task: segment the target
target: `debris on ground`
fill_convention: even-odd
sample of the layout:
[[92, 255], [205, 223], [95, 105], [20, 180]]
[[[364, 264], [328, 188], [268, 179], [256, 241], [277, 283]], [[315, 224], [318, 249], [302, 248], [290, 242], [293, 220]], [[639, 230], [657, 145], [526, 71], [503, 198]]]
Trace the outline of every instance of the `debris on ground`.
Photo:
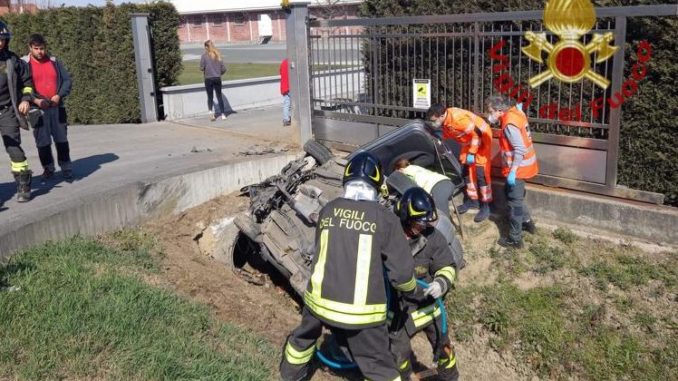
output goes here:
[[251, 146], [244, 150], [239, 152], [239, 156], [244, 156], [261, 155], [287, 152], [291, 149], [287, 146], [275, 145], [264, 145], [256, 144]]
[[210, 152], [212, 152], [212, 149], [210, 148], [199, 149], [195, 146], [194, 145], [190, 151], [192, 153]]

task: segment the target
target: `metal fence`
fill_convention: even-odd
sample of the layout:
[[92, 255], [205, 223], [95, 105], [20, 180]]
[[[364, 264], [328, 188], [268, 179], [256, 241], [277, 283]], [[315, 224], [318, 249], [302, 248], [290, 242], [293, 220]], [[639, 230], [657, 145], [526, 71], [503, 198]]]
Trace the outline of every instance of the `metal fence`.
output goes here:
[[[583, 45], [589, 44], [595, 34], [611, 33], [614, 38], [611, 44], [618, 47], [617, 52], [601, 63], [596, 63], [598, 52], [593, 53], [592, 70], [610, 83], [606, 90], [587, 79], [570, 84], [553, 79], [532, 90], [527, 84], [530, 78], [546, 70], [546, 65], [529, 58], [522, 49], [529, 44], [525, 32], [544, 33], [548, 42], [555, 45], [559, 37], [545, 28], [541, 11], [314, 21], [308, 23], [310, 87], [310, 100], [313, 113], [312, 124], [316, 138], [337, 145], [360, 145], [414, 118], [422, 118], [426, 110], [413, 107], [412, 79], [430, 79], [432, 103], [440, 102], [482, 113], [485, 98], [502, 90], [524, 100], [531, 99], [527, 110], [541, 169], [536, 182], [599, 193], [656, 202], [661, 199], [661, 195], [617, 187], [617, 168], [621, 107], [612, 107], [615, 103], [614, 94], [621, 92], [625, 69], [633, 63], [625, 62], [626, 17], [678, 15], [678, 5], [651, 6], [596, 8], [597, 20], [593, 29], [580, 38]], [[594, 98], [602, 100], [603, 107], [593, 105]]]

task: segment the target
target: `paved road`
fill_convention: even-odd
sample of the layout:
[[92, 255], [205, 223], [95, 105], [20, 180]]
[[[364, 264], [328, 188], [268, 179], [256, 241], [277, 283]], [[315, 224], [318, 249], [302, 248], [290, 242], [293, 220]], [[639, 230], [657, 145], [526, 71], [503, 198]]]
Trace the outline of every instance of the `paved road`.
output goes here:
[[239, 153], [257, 145], [289, 146], [289, 142], [293, 141], [294, 129], [281, 126], [280, 107], [245, 111], [230, 115], [227, 119], [210, 122], [206, 117], [184, 121], [180, 124], [167, 122], [143, 124], [72, 126], [68, 131], [74, 165], [75, 180], [70, 183], [61, 179], [59, 171], [49, 182], [41, 184], [41, 170], [33, 138], [26, 131], [22, 131], [22, 146], [27, 152], [29, 163], [34, 173], [33, 199], [29, 203], [20, 204], [15, 201], [15, 184], [9, 170], [9, 160], [4, 151], [0, 157], [0, 234], [7, 230], [12, 221], [28, 222], [49, 214], [61, 204], [71, 202], [130, 183], [149, 180], [177, 173], [184, 173], [195, 168], [204, 168], [235, 160], [246, 159]]

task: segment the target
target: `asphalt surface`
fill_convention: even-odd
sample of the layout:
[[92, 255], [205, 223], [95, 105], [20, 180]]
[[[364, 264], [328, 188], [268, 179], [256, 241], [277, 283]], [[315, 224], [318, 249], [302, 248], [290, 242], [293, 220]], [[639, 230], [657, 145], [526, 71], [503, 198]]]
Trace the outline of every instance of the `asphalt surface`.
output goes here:
[[233, 161], [247, 159], [242, 153], [254, 147], [285, 147], [293, 150], [294, 128], [281, 126], [280, 108], [247, 111], [231, 114], [227, 119], [211, 122], [205, 117], [176, 122], [164, 122], [141, 124], [70, 126], [69, 139], [74, 170], [74, 181], [66, 182], [57, 170], [55, 177], [43, 183], [40, 175], [42, 171], [32, 135], [22, 130], [22, 146], [27, 154], [30, 167], [34, 171], [32, 201], [20, 204], [15, 199], [16, 184], [9, 170], [9, 157], [3, 153], [0, 157], [2, 168], [0, 172], [0, 231], [16, 221], [27, 220], [65, 201], [81, 198], [126, 184], [149, 180], [168, 175], [173, 175]]

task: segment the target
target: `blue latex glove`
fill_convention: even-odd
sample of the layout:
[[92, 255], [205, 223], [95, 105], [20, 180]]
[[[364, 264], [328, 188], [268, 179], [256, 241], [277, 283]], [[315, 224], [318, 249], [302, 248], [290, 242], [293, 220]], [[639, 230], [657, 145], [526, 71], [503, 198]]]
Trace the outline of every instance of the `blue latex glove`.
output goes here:
[[509, 186], [515, 186], [516, 182], [516, 170], [511, 170], [507, 177], [506, 182]]
[[471, 165], [475, 163], [475, 158], [474, 154], [468, 153], [466, 157], [466, 163], [469, 165]]
[[521, 111], [523, 111], [523, 103], [517, 103], [516, 106], [516, 108], [520, 110]]

